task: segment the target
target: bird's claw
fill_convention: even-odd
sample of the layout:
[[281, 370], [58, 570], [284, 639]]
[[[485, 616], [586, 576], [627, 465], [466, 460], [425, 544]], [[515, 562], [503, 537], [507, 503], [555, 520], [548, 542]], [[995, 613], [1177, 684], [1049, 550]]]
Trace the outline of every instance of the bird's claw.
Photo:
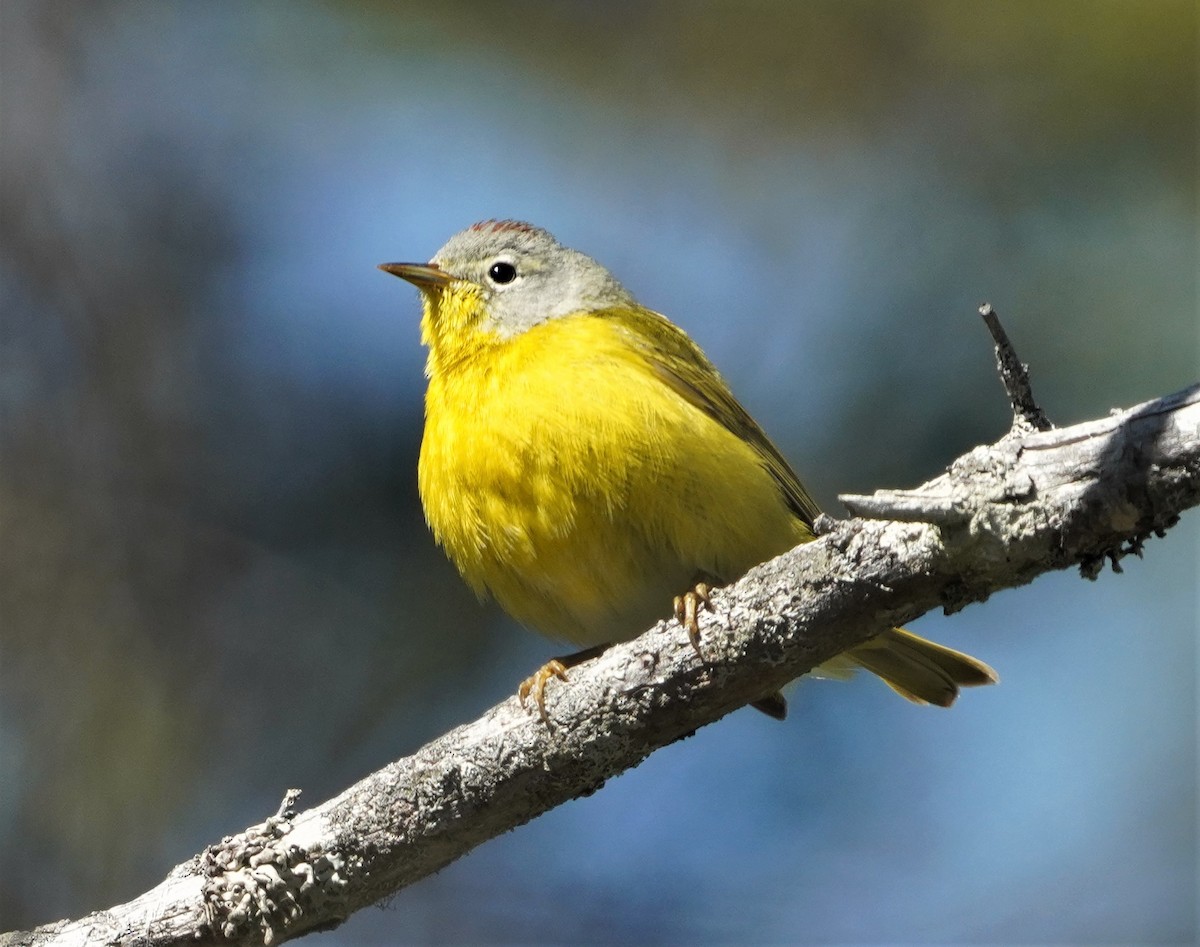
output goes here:
[[701, 607], [712, 613], [713, 607], [710, 596], [711, 587], [703, 582], [698, 582], [693, 588], [683, 594], [674, 598], [674, 614], [677, 620], [687, 631], [691, 643], [698, 656], [702, 657], [699, 646], [700, 634], [698, 619], [698, 613]]
[[553, 678], [557, 678], [563, 681], [567, 681], [566, 667], [559, 659], [551, 659], [529, 677], [520, 684], [517, 692], [520, 703], [524, 706], [531, 694], [543, 721], [548, 719], [544, 704], [545, 690], [547, 683]]

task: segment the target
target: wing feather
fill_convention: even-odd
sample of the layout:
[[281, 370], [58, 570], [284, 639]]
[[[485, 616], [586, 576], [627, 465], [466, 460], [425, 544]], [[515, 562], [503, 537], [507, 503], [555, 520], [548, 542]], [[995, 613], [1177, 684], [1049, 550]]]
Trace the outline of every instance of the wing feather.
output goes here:
[[659, 378], [683, 398], [753, 447], [766, 469], [778, 486], [790, 509], [810, 528], [820, 510], [782, 454], [737, 399], [698, 345], [680, 329], [660, 314], [646, 309], [622, 309], [595, 313], [616, 320], [646, 358]]

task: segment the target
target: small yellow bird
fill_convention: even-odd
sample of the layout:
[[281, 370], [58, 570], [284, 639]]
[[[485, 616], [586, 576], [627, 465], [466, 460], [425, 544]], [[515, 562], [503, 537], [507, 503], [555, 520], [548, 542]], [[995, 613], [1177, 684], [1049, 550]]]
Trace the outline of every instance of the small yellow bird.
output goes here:
[[[639, 304], [603, 266], [529, 223], [489, 219], [453, 236], [428, 264], [390, 263], [379, 267], [416, 285], [423, 295], [422, 342], [428, 347], [426, 421], [418, 469], [420, 497], [434, 536], [477, 594], [491, 594], [512, 617], [543, 633], [590, 649], [632, 638], [672, 611], [697, 636], [696, 609], [707, 604], [708, 586], [733, 582], [753, 566], [815, 537], [811, 527], [819, 509], [779, 451], [736, 399], [701, 349], [671, 321]], [[839, 678], [858, 666], [872, 671], [908, 700], [949, 707], [961, 686], [988, 684], [998, 679], [990, 667], [967, 655], [896, 628], [854, 648], [816, 670]], [[566, 658], [550, 662], [521, 686], [522, 700], [532, 691], [540, 710], [547, 681], [565, 676]], [[787, 710], [783, 697], [774, 692], [753, 705], [781, 719]]]

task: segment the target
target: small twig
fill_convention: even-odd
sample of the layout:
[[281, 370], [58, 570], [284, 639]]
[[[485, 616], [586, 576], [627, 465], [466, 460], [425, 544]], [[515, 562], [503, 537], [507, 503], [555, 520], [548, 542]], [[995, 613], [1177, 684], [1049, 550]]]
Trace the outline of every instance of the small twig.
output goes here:
[[302, 790], [297, 788], [291, 788], [287, 790], [275, 815], [277, 819], [289, 820], [293, 818], [295, 814], [295, 804], [302, 793]]
[[1035, 400], [1033, 395], [1027, 367], [1018, 357], [992, 306], [985, 302], [978, 310], [994, 340], [997, 367], [1014, 412], [1014, 426], [1026, 425], [1037, 431], [1049, 431], [1053, 426]]
[[[878, 491], [872, 495], [840, 495], [839, 499], [852, 515], [868, 519], [902, 522], [923, 522], [942, 527], [960, 525], [970, 519], [970, 514], [959, 496], [932, 494], [926, 491]], [[992, 305], [985, 303], [978, 310], [994, 340], [997, 368], [1008, 395], [1014, 414], [1012, 432], [1018, 435], [1026, 435], [1033, 431], [1048, 431], [1054, 428], [1034, 399], [1027, 368], [1019, 359]]]
[[970, 512], [960, 498], [949, 496], [937, 496], [909, 491], [880, 490], [871, 495], [839, 494], [839, 499], [852, 515], [868, 519], [888, 520], [900, 522], [922, 522], [942, 526], [954, 525], [970, 520]]

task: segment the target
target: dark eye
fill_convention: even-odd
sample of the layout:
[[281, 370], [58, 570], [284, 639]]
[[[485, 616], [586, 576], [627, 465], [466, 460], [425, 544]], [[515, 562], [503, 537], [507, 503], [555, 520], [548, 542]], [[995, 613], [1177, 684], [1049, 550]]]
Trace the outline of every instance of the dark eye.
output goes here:
[[516, 278], [517, 272], [515, 266], [509, 262], [499, 261], [492, 264], [488, 271], [489, 278], [496, 284], [506, 284], [511, 282]]

